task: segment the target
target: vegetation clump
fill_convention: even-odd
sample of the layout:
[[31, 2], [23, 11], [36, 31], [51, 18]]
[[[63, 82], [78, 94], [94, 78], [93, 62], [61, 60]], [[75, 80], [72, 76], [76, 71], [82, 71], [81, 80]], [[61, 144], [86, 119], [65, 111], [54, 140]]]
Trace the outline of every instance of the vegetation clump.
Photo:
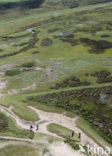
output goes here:
[[2, 132], [7, 130], [8, 128], [8, 121], [5, 115], [1, 113], [0, 114], [0, 133], [2, 130]]
[[55, 85], [50, 88], [53, 89], [57, 89], [69, 87], [83, 86], [89, 85], [90, 83], [86, 81], [82, 82], [81, 83], [80, 79], [79, 79], [74, 76], [72, 76], [64, 80], [60, 83], [56, 83]]
[[31, 61], [32, 62], [28, 61], [30, 62], [24, 62], [22, 65], [22, 67], [25, 67], [30, 68], [34, 66], [35, 66], [35, 62]]
[[103, 83], [108, 82], [112, 82], [112, 77], [110, 72], [103, 70], [99, 72], [94, 72], [94, 73], [90, 75], [96, 77], [97, 77], [97, 83]]
[[99, 40], [99, 41], [88, 39], [90, 38], [80, 38], [80, 42], [85, 44], [86, 45], [90, 46], [92, 48], [88, 51], [90, 51], [90, 53], [101, 53], [105, 51], [106, 49], [111, 48], [112, 48], [112, 42], [111, 42], [104, 40]]
[[14, 69], [10, 70], [7, 70], [5, 73], [6, 76], [14, 76], [20, 74], [20, 70], [18, 69]]
[[23, 138], [28, 138], [33, 139], [34, 136], [34, 132], [32, 132], [25, 130], [18, 129], [15, 125], [14, 121], [9, 118], [3, 114], [1, 112], [0, 114], [0, 133], [3, 134], [8, 134], [12, 136]]
[[47, 38], [42, 40], [41, 46], [49, 46], [53, 44], [53, 41], [51, 39]]
[[112, 87], [103, 87], [101, 88], [91, 88], [75, 90], [57, 92], [55, 93], [43, 95], [32, 97], [33, 100], [41, 103], [48, 104], [57, 105], [55, 106], [61, 107], [74, 112], [81, 115], [82, 116], [88, 121], [97, 129], [101, 132], [102, 137], [104, 137], [108, 142], [112, 143], [112, 122], [112, 108], [109, 104], [108, 98], [104, 100], [103, 99], [103, 104], [101, 98], [101, 94], [104, 94], [106, 97], [107, 95], [110, 97], [112, 93]]
[[77, 145], [75, 141], [70, 139], [66, 139], [65, 142], [66, 143], [68, 143], [72, 148], [76, 150], [80, 150], [79, 144], [78, 143]]
[[106, 38], [110, 37], [110, 35], [101, 35], [102, 38]]
[[73, 131], [69, 129], [58, 124], [53, 123], [48, 125], [48, 130], [53, 133], [55, 133], [60, 136], [65, 138], [71, 136], [72, 132]]

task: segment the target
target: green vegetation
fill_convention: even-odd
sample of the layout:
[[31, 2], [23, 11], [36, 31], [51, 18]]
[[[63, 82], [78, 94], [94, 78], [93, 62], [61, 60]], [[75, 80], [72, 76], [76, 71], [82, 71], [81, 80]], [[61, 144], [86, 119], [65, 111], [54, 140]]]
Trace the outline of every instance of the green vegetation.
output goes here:
[[22, 67], [26, 67], [30, 68], [34, 66], [35, 66], [35, 62], [24, 62], [22, 65]]
[[19, 129], [15, 126], [15, 122], [11, 119], [5, 116], [4, 114], [0, 113], [0, 135], [3, 136], [12, 136], [22, 138], [28, 138], [33, 139], [34, 135], [33, 132], [29, 132], [28, 130], [23, 130]]
[[81, 118], [78, 120], [77, 121], [77, 126], [86, 134], [90, 137], [98, 144], [100, 145], [98, 146], [102, 146], [102, 142], [101, 144], [100, 140], [104, 140], [104, 139], [102, 136], [101, 138], [100, 131], [96, 130], [92, 125], [93, 124], [91, 124], [85, 120]]
[[44, 6], [46, 6], [47, 7], [52, 5], [53, 6], [59, 6], [63, 7], [76, 8], [80, 6], [92, 5], [102, 3], [111, 2], [111, 0], [68, 0], [70, 1], [64, 0], [56, 1], [46, 0]]
[[72, 148], [76, 150], [80, 150], [79, 144], [76, 144], [75, 141], [71, 140], [67, 139], [69, 140], [65, 140], [65, 143], [68, 143]]
[[53, 123], [48, 125], [48, 129], [49, 131], [58, 135], [65, 138], [65, 143], [67, 143], [73, 148], [76, 150], [79, 150], [80, 148], [78, 144], [75, 142], [79, 142], [79, 139], [77, 134], [75, 132], [73, 138], [72, 136], [72, 130], [69, 129], [63, 126], [56, 124]]
[[67, 116], [72, 118], [76, 116], [75, 115], [73, 112], [65, 110], [65, 109], [60, 107], [60, 108], [57, 106], [50, 104], [46, 104], [48, 105], [41, 103], [39, 103], [34, 101], [30, 101], [30, 104], [28, 100], [29, 105], [33, 106], [38, 109], [48, 112], [61, 113], [65, 114]]
[[29, 9], [34, 8], [38, 8], [41, 4], [42, 2], [43, 4], [43, 0], [32, 0], [34, 1], [26, 0], [4, 0], [6, 1], [0, 0], [0, 7], [2, 10], [14, 8], [19, 8], [19, 7], [23, 9], [26, 9], [31, 8]]
[[5, 72], [5, 75], [8, 76], [14, 76], [20, 74], [20, 70], [16, 69], [11, 69], [13, 70], [9, 70]]
[[0, 3], [4, 3], [11, 2], [23, 1], [25, 0], [0, 0]]
[[5, 115], [4, 114], [0, 114], [0, 131], [5, 131], [7, 129], [8, 125], [8, 121]]
[[[108, 140], [107, 141], [111, 143], [111, 138], [112, 136], [110, 132], [109, 134], [110, 129], [111, 121], [112, 116], [111, 115], [112, 109], [110, 100], [111, 90], [112, 92], [111, 87], [104, 87], [100, 88], [89, 88], [74, 90], [70, 90], [66, 91], [58, 92], [53, 93], [44, 95], [45, 94], [32, 97], [32, 100], [37, 101], [42, 103], [47, 104], [51, 103], [52, 105], [56, 105], [56, 106], [65, 108], [65, 109], [73, 111], [73, 112], [81, 115], [93, 125], [96, 129], [100, 130], [102, 137], [103, 137]], [[108, 92], [108, 97], [106, 93], [106, 92]], [[103, 108], [102, 106], [103, 104]]]
[[16, 156], [14, 155], [19, 156], [21, 155], [22, 156], [33, 156], [31, 155], [35, 156], [39, 156], [39, 149], [31, 146], [25, 145], [19, 145], [11, 146], [12, 145], [9, 146], [4, 148], [0, 150], [0, 155], [3, 156]]
[[69, 129], [63, 126], [53, 123], [48, 125], [48, 130], [53, 133], [57, 133], [56, 134], [65, 138], [69, 137], [75, 140], [78, 141], [79, 141], [78, 137], [79, 136], [75, 133], [73, 138], [72, 137], [72, 130]]
[[13, 106], [13, 110], [15, 114], [16, 113], [21, 119], [23, 119], [31, 121], [35, 121], [39, 120], [39, 118], [37, 114], [33, 111], [32, 110], [27, 108], [27, 104], [29, 104], [25, 102], [25, 99], [23, 94], [18, 94], [16, 95], [8, 95], [2, 98], [1, 98], [0, 102], [1, 100], [1, 105], [5, 105], [3, 106], [8, 107]]
[[[68, 4], [62, 4], [66, 9], [56, 11], [63, 7], [57, 6], [54, 11], [51, 11], [55, 8], [47, 8], [43, 5], [44, 9], [24, 10], [10, 10], [0, 11], [0, 65], [0, 79], [4, 82], [6, 82], [6, 88], [2, 90], [0, 85], [0, 91], [5, 94], [10, 93], [13, 95], [6, 95], [0, 99], [1, 105], [8, 107], [13, 105], [13, 111], [24, 120], [36, 121], [39, 119], [36, 113], [35, 113], [26, 106], [31, 105], [47, 111], [59, 112], [57, 113], [67, 112], [68, 115], [73, 116], [77, 114], [84, 118], [101, 133], [102, 137], [112, 144], [112, 137], [111, 133], [112, 121], [112, 103], [111, 105], [112, 97], [112, 55], [112, 24], [111, 20], [112, 14], [112, 3], [106, 3], [97, 5], [72, 9], [68, 9]], [[81, 0], [79, 6], [82, 6], [88, 4], [93, 4], [93, 1]], [[33, 84], [36, 84], [37, 88], [32, 88]], [[70, 2], [72, 5], [72, 1], [66, 1], [68, 3]], [[95, 3], [102, 1], [94, 1]], [[25, 100], [27, 96], [29, 100]], [[18, 94], [12, 94], [17, 92]], [[34, 66], [34, 68], [29, 68]]]
[[81, 118], [78, 120], [77, 121], [77, 125], [81, 130], [95, 141], [98, 145], [102, 147], [103, 146], [100, 140], [104, 140], [108, 146], [108, 142], [107, 142], [103, 139], [105, 138], [101, 136], [101, 132], [95, 129], [92, 124], [91, 125], [88, 121]]

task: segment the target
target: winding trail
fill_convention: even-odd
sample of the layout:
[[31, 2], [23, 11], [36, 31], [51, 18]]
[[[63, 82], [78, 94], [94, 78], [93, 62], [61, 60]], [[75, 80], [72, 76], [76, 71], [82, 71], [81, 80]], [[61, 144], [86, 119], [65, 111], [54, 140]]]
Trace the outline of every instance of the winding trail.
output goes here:
[[[80, 132], [82, 135], [81, 139], [81, 143], [83, 146], [87, 146], [89, 143], [90, 147], [93, 147], [94, 149], [94, 146], [99, 147], [99, 145], [94, 141], [90, 138], [82, 131], [77, 127], [76, 122], [78, 119], [78, 117], [72, 118], [66, 116], [62, 114], [47, 112], [40, 110], [37, 109], [31, 106], [28, 106], [29, 109], [31, 109], [36, 112], [39, 116], [40, 120], [36, 122], [32, 122], [21, 119], [11, 110], [14, 109], [10, 107], [8, 108], [5, 107], [0, 105], [0, 111], [5, 113], [8, 116], [12, 118], [16, 121], [16, 125], [21, 128], [24, 129], [29, 129], [31, 124], [33, 127], [34, 134], [35, 133], [44, 133], [53, 136], [64, 139], [53, 133], [48, 131], [47, 126], [52, 123], [58, 124], [65, 127], [70, 129], [78, 133]], [[10, 139], [13, 140], [24, 141], [31, 142], [35, 142], [35, 140], [25, 139], [16, 138], [10, 137], [2, 137], [2, 138], [10, 140]], [[103, 141], [102, 143], [100, 140], [100, 144], [106, 146]], [[38, 131], [36, 131], [37, 125], [38, 123], [39, 127]], [[53, 146], [48, 148], [52, 149], [50, 150], [52, 151]], [[101, 154], [100, 154], [100, 156], [106, 156]], [[55, 153], [53, 156], [55, 155], [58, 156]]]
[[[27, 121], [20, 118], [18, 117], [20, 116], [18, 116], [12, 111], [13, 107], [11, 108], [12, 107], [7, 108], [3, 106], [0, 105], [0, 112], [4, 112], [8, 117], [10, 117], [15, 120], [17, 127], [23, 129], [29, 130], [31, 125], [33, 126], [33, 129], [32, 129], [34, 133], [39, 133], [37, 132], [42, 133], [45, 133], [49, 135], [56, 136], [54, 137], [62, 138], [57, 135], [48, 131], [47, 129], [47, 125], [51, 124], [49, 123], [54, 123], [50, 121], [45, 119], [43, 121], [43, 118], [40, 120], [36, 122]], [[37, 124], [39, 124], [39, 128], [38, 132], [36, 129], [37, 129]]]
[[[28, 108], [29, 108], [36, 112], [39, 116], [41, 120], [45, 120], [49, 121], [47, 125], [46, 123], [46, 127], [49, 123], [55, 123], [65, 127], [74, 131], [77, 133], [79, 133], [80, 132], [82, 137], [81, 138], [81, 143], [83, 146], [87, 146], [88, 145], [94, 149], [94, 147], [99, 147], [99, 145], [93, 140], [89, 137], [82, 131], [77, 127], [76, 122], [78, 119], [78, 117], [72, 118], [66, 116], [62, 114], [45, 112], [41, 110], [39, 110], [33, 107], [29, 106]], [[108, 145], [105, 142], [98, 140], [100, 144], [104, 146], [104, 147]], [[103, 155], [101, 154], [101, 156], [105, 156]]]
[[48, 147], [48, 152], [44, 154], [46, 155], [43, 156], [83, 156], [85, 155], [80, 152], [76, 151], [75, 152], [72, 148], [72, 147], [69, 146], [63, 142], [55, 142]]

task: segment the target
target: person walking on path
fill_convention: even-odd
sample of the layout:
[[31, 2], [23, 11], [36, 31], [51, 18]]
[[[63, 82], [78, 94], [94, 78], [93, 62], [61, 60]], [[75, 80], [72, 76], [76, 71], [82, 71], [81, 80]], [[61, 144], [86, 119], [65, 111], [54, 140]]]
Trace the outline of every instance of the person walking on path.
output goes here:
[[79, 132], [78, 138], [81, 139], [81, 133]]
[[39, 125], [37, 123], [36, 130], [36, 132], [39, 128]]
[[30, 128], [30, 132], [32, 132], [33, 126], [31, 124]]
[[72, 131], [72, 137], [74, 137], [74, 131]]

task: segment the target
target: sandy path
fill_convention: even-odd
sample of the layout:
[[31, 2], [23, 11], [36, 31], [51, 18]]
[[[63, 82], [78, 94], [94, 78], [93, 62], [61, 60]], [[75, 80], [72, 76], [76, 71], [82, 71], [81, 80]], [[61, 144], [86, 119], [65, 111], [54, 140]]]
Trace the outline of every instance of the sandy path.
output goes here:
[[[12, 107], [7, 108], [3, 106], [0, 105], [0, 112], [4, 112], [8, 117], [10, 117], [15, 120], [17, 126], [20, 128], [29, 130], [31, 125], [33, 126], [33, 129], [32, 129], [34, 133], [38, 133], [38, 132], [42, 133], [46, 133], [46, 134], [50, 135], [60, 138], [62, 138], [56, 135], [57, 134], [52, 133], [47, 130], [47, 125], [53, 122], [49, 122], [51, 121], [41, 119], [40, 121], [34, 122], [24, 120], [20, 118], [12, 111]], [[38, 128], [36, 127], [38, 123], [39, 125], [39, 130], [37, 131], [36, 129]]]
[[18, 89], [14, 89], [8, 90], [8, 94], [12, 95], [13, 94], [18, 94], [25, 91], [30, 90], [35, 90], [37, 87], [36, 83], [33, 83], [32, 85], [22, 88]]
[[45, 156], [85, 156], [83, 154], [77, 151], [75, 151], [69, 146], [63, 142], [55, 142], [48, 147], [48, 152], [43, 155]]
[[23, 120], [18, 117], [10, 108], [11, 107], [7, 108], [5, 107], [0, 105], [0, 112], [4, 112], [8, 117], [10, 117], [16, 121], [16, 125], [21, 128], [24, 129], [29, 129], [29, 125], [33, 123], [32, 122]]
[[[79, 131], [82, 135], [81, 139], [81, 143], [82, 145], [86, 145], [89, 144], [91, 148], [92, 147], [95, 147], [93, 146], [99, 147], [96, 142], [95, 142], [79, 129], [76, 124], [76, 120], [78, 119], [77, 117], [73, 118], [68, 117], [62, 114], [47, 112], [45, 112], [41, 110], [39, 110], [33, 107], [29, 106], [27, 107], [29, 108], [36, 112], [39, 115], [40, 121], [34, 122], [34, 123], [20, 119], [10, 108], [5, 108], [7, 107], [0, 106], [0, 111], [5, 113], [8, 116], [12, 118], [16, 121], [17, 126], [23, 129], [29, 129], [30, 125], [33, 125], [33, 131], [36, 133], [40, 132], [43, 133], [60, 138], [60, 137], [55, 134], [50, 132], [47, 130], [47, 126], [52, 123], [54, 123], [59, 124], [65, 127], [75, 131], [77, 133], [79, 133]], [[36, 131], [36, 127], [37, 123], [39, 125], [39, 129], [40, 130]], [[51, 150], [53, 148], [52, 146]], [[55, 155], [56, 154], [52, 155], [55, 156]], [[102, 154], [100, 155], [102, 156]], [[103, 143], [102, 144], [103, 146]]]
[[[99, 147], [99, 146], [95, 141], [90, 138], [82, 131], [78, 128], [76, 124], [76, 120], [78, 119], [77, 117], [73, 118], [68, 117], [62, 114], [53, 113], [45, 112], [41, 110], [39, 110], [33, 107], [29, 106], [29, 108], [36, 112], [39, 116], [41, 120], [44, 120], [49, 121], [47, 125], [46, 123], [46, 127], [49, 123], [55, 123], [61, 125], [74, 131], [77, 133], [79, 133], [80, 132], [82, 136], [81, 139], [81, 143], [84, 147], [86, 144], [86, 147], [89, 143], [90, 147], [93, 147], [94, 150], [94, 147]], [[106, 146], [105, 143], [98, 140], [100, 143], [101, 144], [105, 146]], [[103, 155], [101, 154], [101, 156], [105, 156]]]

